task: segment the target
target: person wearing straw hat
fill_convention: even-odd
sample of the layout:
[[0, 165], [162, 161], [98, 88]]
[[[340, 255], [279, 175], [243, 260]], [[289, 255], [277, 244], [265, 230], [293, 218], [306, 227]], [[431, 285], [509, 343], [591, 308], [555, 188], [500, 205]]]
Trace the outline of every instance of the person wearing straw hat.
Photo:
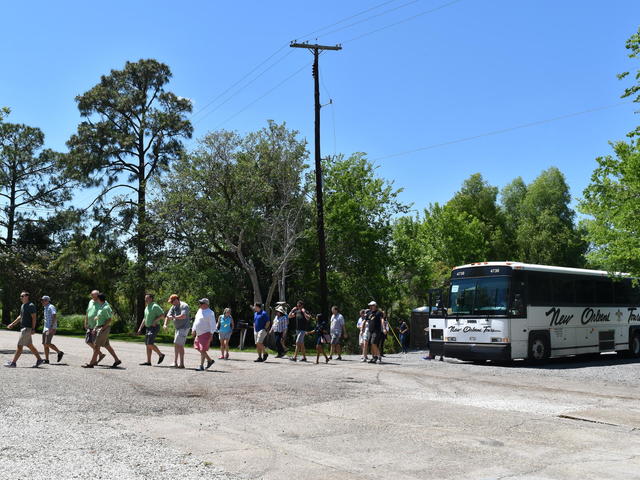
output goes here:
[[279, 305], [275, 309], [276, 314], [270, 331], [274, 333], [275, 339], [275, 346], [277, 353], [276, 358], [281, 358], [285, 356], [285, 350], [282, 341], [283, 336], [286, 332], [288, 328], [288, 318], [285, 310], [283, 306]]

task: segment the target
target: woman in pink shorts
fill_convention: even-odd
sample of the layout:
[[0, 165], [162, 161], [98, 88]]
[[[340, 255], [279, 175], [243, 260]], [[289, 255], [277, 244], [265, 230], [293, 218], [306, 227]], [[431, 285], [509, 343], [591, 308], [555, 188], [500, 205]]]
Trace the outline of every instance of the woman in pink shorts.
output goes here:
[[[199, 301], [199, 309], [196, 314], [192, 328], [192, 333], [195, 337], [194, 342], [194, 346], [200, 353], [201, 358], [200, 365], [196, 370], [203, 371], [209, 368], [215, 361], [209, 356], [208, 352], [216, 327], [216, 321], [214, 312], [209, 307], [209, 300], [204, 298]], [[206, 368], [204, 365], [205, 359], [207, 362]]]

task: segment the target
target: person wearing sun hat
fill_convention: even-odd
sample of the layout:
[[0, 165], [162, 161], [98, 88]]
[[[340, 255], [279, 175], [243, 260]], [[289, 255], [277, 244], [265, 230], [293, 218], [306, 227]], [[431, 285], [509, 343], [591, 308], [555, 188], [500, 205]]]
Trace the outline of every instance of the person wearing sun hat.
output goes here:
[[282, 337], [286, 332], [288, 328], [288, 318], [285, 310], [283, 306], [277, 306], [275, 310], [276, 314], [270, 331], [274, 333], [275, 339], [275, 346], [278, 353], [276, 358], [281, 358], [285, 356], [285, 351], [284, 347], [282, 343]]
[[[199, 308], [195, 316], [192, 328], [192, 333], [195, 337], [194, 342], [194, 348], [200, 352], [200, 365], [196, 370], [203, 371], [211, 367], [215, 361], [209, 356], [208, 352], [216, 327], [216, 320], [215, 313], [209, 308], [209, 299], [203, 298], [198, 301]], [[204, 365], [205, 359], [207, 362], [206, 368]]]

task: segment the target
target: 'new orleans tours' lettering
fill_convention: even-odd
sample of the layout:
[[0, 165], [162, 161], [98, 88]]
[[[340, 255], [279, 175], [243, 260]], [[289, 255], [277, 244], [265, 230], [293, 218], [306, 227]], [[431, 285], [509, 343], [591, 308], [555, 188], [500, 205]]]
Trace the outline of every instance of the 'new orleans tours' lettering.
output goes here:
[[449, 332], [460, 332], [467, 333], [471, 332], [480, 333], [494, 333], [500, 331], [494, 329], [490, 326], [484, 326], [480, 327], [474, 326], [468, 326], [460, 327], [453, 325], [449, 327]]
[[[580, 320], [582, 325], [586, 325], [591, 323], [610, 322], [610, 313], [603, 313], [598, 309], [597, 311], [588, 306], [582, 313]], [[562, 314], [560, 307], [554, 307], [544, 313], [546, 317], [550, 318], [550, 326], [557, 326], [568, 325], [575, 316], [572, 314]], [[634, 315], [631, 311], [630, 315]], [[631, 323], [631, 317], [629, 321]]]
[[601, 313], [599, 309], [595, 311], [591, 308], [586, 308], [583, 312], [581, 318], [581, 323], [584, 325], [591, 323], [606, 322], [610, 322], [610, 313], [605, 314]]
[[628, 307], [629, 315], [628, 319], [628, 323], [631, 323], [640, 322], [640, 314], [633, 313], [638, 309], [635, 307]]
[[561, 315], [561, 309], [557, 307], [554, 307], [544, 313], [546, 317], [551, 317], [550, 326], [566, 325], [574, 318], [573, 314], [569, 315]]

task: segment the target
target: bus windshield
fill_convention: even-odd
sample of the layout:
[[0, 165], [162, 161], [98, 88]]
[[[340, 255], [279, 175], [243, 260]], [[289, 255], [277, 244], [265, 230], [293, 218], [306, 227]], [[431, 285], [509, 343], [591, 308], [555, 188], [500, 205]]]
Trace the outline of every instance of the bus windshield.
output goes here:
[[457, 279], [452, 280], [450, 294], [450, 305], [453, 313], [464, 315], [506, 315], [508, 307], [509, 283], [509, 277], [481, 277], [479, 278]]

